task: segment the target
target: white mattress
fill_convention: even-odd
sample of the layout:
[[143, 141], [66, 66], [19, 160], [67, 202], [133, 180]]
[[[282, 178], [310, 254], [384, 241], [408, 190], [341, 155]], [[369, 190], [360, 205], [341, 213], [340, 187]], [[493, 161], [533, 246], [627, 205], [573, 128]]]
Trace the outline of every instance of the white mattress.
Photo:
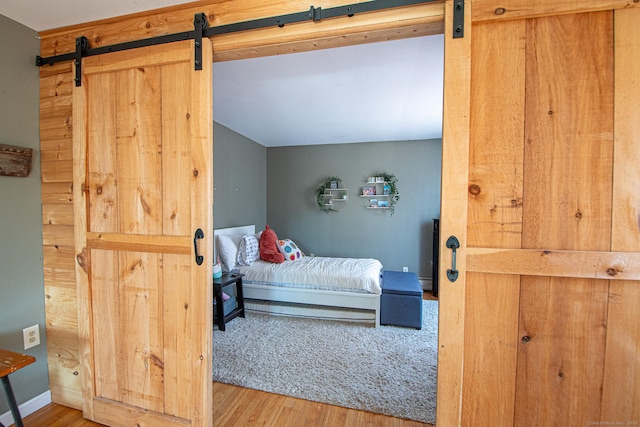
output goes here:
[[382, 265], [377, 259], [354, 258], [304, 257], [295, 261], [288, 261], [278, 264], [260, 260], [256, 261], [250, 266], [236, 266], [237, 272], [244, 274], [243, 283], [265, 284], [277, 286], [298, 287], [317, 289], [339, 290], [353, 292], [364, 292], [378, 295], [381, 294], [380, 278]]

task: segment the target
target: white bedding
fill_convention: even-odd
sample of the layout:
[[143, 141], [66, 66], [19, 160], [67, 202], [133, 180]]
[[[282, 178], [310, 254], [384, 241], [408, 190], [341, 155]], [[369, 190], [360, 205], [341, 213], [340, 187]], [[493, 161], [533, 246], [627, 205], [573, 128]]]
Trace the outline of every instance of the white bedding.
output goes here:
[[286, 261], [279, 264], [258, 260], [250, 266], [236, 266], [237, 272], [245, 275], [242, 281], [246, 283], [265, 284], [278, 286], [297, 287], [320, 289], [340, 290], [352, 292], [370, 293], [377, 295], [381, 294], [380, 278], [382, 265], [377, 259], [354, 258], [304, 257], [295, 261]]

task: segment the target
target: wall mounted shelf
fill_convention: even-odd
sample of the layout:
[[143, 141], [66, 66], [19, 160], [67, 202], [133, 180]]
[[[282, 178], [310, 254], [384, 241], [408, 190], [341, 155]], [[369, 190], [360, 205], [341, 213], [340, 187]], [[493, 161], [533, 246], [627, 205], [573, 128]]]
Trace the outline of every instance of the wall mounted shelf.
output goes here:
[[316, 190], [316, 201], [319, 208], [325, 213], [334, 212], [338, 212], [345, 205], [348, 200], [348, 189], [341, 185], [341, 179], [337, 177], [330, 177]]
[[396, 203], [399, 199], [397, 187], [397, 178], [393, 174], [381, 173], [368, 178], [362, 188], [360, 197], [367, 201], [365, 208], [372, 210], [388, 210], [393, 215]]

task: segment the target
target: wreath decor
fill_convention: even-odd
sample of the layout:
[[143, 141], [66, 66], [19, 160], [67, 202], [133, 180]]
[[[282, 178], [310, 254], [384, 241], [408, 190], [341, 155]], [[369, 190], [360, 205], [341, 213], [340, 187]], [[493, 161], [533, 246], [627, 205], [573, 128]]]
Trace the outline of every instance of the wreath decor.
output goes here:
[[326, 213], [333, 212], [338, 212], [338, 210], [334, 209], [333, 206], [326, 203], [326, 195], [325, 190], [330, 188], [332, 181], [337, 181], [339, 184], [339, 188], [342, 181], [339, 177], [330, 177], [325, 179], [324, 183], [316, 190], [316, 201], [318, 206], [322, 211]]

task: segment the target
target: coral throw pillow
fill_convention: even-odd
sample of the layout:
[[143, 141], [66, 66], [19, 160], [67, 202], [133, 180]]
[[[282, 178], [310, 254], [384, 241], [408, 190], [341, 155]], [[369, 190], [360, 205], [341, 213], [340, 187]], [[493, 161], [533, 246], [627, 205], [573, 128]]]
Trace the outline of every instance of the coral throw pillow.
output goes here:
[[279, 250], [277, 244], [278, 239], [276, 234], [267, 224], [260, 238], [260, 258], [263, 260], [274, 263], [281, 263], [285, 261], [285, 257]]

